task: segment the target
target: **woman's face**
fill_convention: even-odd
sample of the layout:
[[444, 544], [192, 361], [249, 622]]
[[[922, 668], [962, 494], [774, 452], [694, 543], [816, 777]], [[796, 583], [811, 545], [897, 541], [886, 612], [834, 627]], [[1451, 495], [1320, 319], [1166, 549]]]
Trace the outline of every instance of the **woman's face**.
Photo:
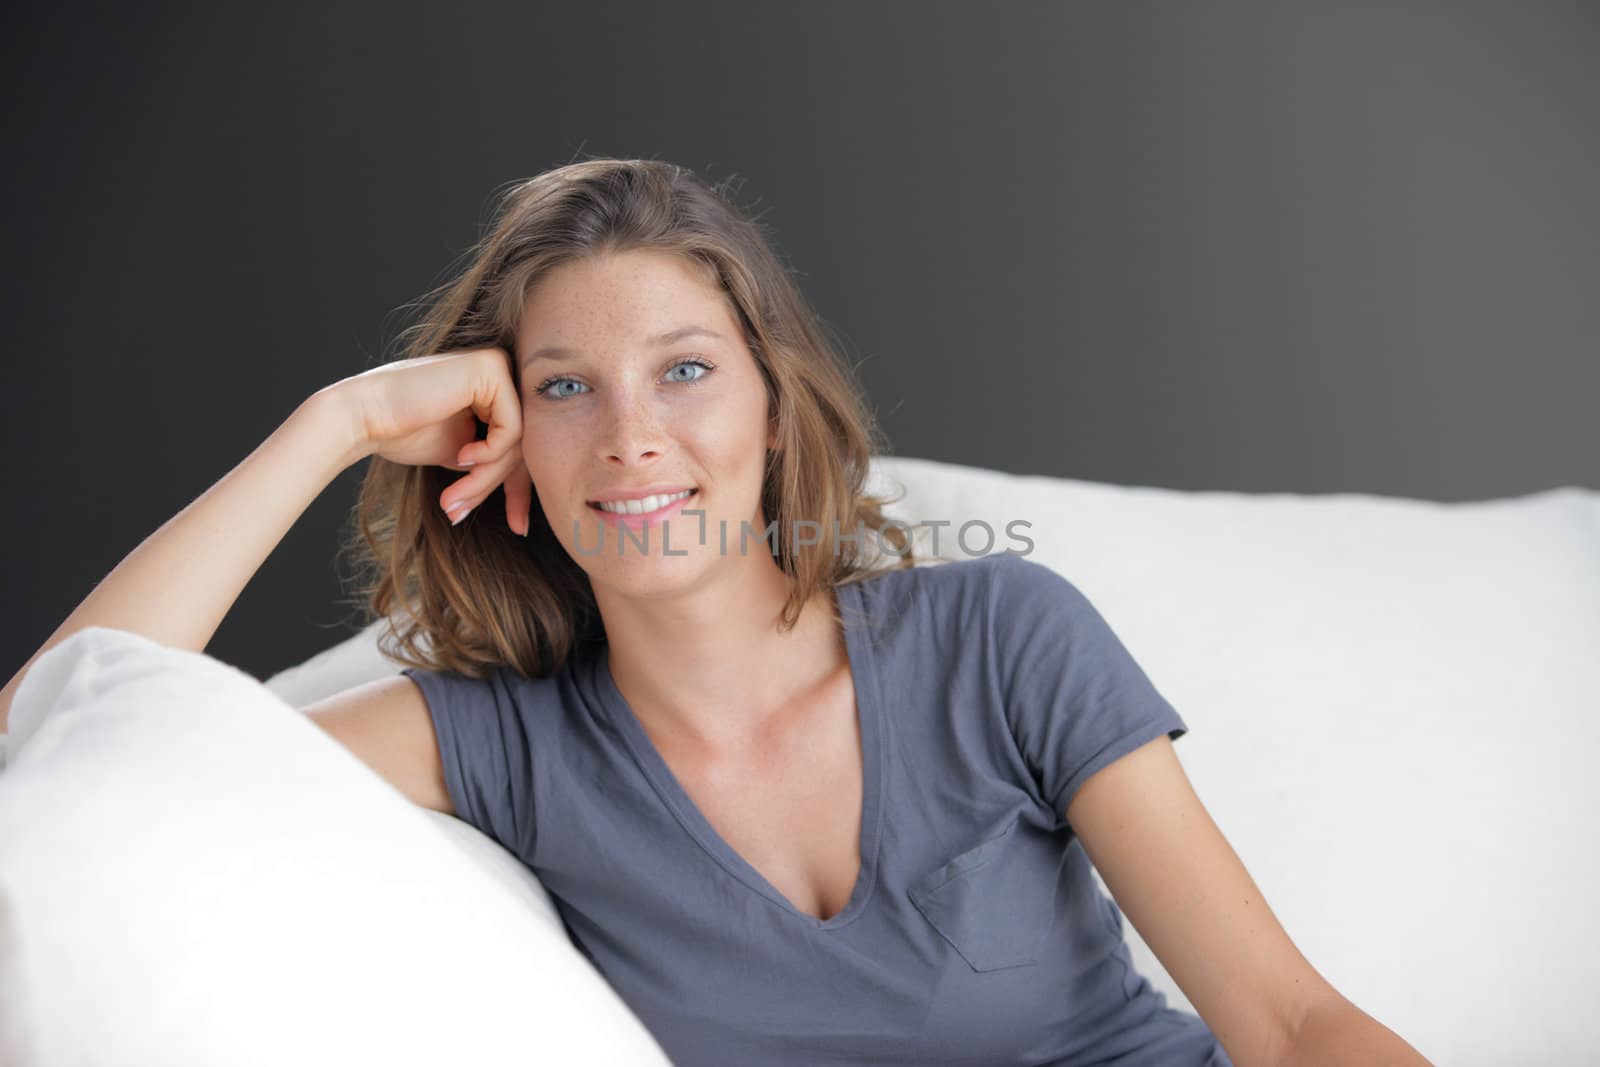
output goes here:
[[[543, 278], [526, 303], [515, 342], [523, 402], [523, 455], [539, 505], [567, 553], [596, 581], [641, 595], [681, 589], [721, 558], [738, 559], [741, 523], [749, 522], [756, 536], [764, 529], [759, 498], [767, 450], [775, 443], [762, 376], [726, 296], [697, 273], [695, 266], [670, 253], [638, 250], [566, 263]], [[687, 488], [694, 494], [660, 512], [622, 517], [601, 512], [595, 502], [623, 497], [669, 496]], [[753, 535], [744, 552], [755, 557], [768, 551]], [[719, 530], [727, 529], [725, 553]]]

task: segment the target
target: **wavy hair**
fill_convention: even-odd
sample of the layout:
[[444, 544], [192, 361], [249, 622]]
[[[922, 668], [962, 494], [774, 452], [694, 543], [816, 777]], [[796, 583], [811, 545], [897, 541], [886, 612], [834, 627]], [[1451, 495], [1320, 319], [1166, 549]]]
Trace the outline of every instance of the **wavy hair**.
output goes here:
[[[676, 253], [727, 296], [764, 380], [778, 442], [767, 458], [761, 493], [763, 516], [780, 532], [768, 547], [791, 584], [780, 627], [791, 629], [811, 595], [883, 571], [917, 564], [907, 528], [882, 514], [882, 506], [898, 500], [864, 492], [870, 456], [888, 447], [864, 402], [863, 392], [769, 242], [766, 227], [731, 201], [725, 181], [714, 187], [685, 167], [655, 160], [592, 158], [552, 169], [502, 190], [486, 233], [463, 255], [464, 267], [418, 302], [419, 319], [400, 334], [396, 359], [495, 346], [514, 354], [517, 328], [528, 296], [550, 271], [573, 260], [639, 249]], [[385, 620], [378, 639], [381, 652], [404, 664], [483, 677], [502, 664], [529, 678], [552, 675], [579, 648], [605, 639], [588, 576], [558, 541], [534, 495], [526, 539], [508, 528], [502, 487], [454, 527], [434, 504], [457, 472], [446, 468], [408, 466], [371, 456], [341, 551], [357, 560], [356, 601], [372, 618]], [[781, 535], [804, 524], [817, 544]], [[871, 560], [865, 541], [893, 549]], [[514, 357], [509, 366], [520, 395], [522, 386]]]

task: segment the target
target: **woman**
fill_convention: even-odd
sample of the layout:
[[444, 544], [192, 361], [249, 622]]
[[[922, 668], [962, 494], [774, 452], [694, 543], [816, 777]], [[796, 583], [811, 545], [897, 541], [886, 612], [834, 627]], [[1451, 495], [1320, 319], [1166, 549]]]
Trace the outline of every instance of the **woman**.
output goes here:
[[[1170, 745], [1188, 729], [1079, 591], [1047, 568], [1008, 554], [921, 566], [862, 485], [876, 435], [855, 388], [757, 226], [694, 174], [662, 162], [601, 159], [560, 167], [513, 188], [468, 268], [433, 300], [403, 359], [319, 390], [253, 456], [122, 563], [44, 647], [89, 624], [112, 625], [199, 650], [271, 547], [339, 469], [371, 456], [358, 510], [369, 606], [393, 625], [385, 650], [411, 667], [305, 710], [416, 803], [465, 818], [518, 854], [550, 889], [569, 934], [678, 1063], [1036, 1064], [1424, 1063], [1407, 1045], [1339, 996], [1294, 949], [1188, 785]], [[1205, 1018], [1174, 1010], [1130, 967], [1120, 903]], [[1090, 855], [1117, 899], [1096, 891]]]

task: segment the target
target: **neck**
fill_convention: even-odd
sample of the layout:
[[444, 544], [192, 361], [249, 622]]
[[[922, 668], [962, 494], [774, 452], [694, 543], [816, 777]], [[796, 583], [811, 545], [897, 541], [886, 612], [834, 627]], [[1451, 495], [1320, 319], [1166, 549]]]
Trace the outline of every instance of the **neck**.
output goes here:
[[746, 747], [809, 704], [806, 697], [849, 663], [843, 635], [832, 615], [833, 593], [824, 591], [810, 598], [792, 630], [779, 632], [780, 617], [790, 590], [789, 579], [767, 553], [748, 556], [752, 566], [719, 568], [700, 585], [671, 598], [638, 598], [596, 586], [595, 595], [605, 626], [611, 675], [633, 712], [660, 746], [729, 753]]

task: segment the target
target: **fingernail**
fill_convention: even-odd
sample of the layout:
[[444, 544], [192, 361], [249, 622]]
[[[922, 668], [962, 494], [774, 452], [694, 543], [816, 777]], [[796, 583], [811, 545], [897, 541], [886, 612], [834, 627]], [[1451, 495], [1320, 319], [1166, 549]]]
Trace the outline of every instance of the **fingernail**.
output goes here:
[[446, 513], [450, 519], [452, 525], [456, 525], [460, 523], [471, 510], [471, 506], [464, 501], [459, 501], [448, 509]]

